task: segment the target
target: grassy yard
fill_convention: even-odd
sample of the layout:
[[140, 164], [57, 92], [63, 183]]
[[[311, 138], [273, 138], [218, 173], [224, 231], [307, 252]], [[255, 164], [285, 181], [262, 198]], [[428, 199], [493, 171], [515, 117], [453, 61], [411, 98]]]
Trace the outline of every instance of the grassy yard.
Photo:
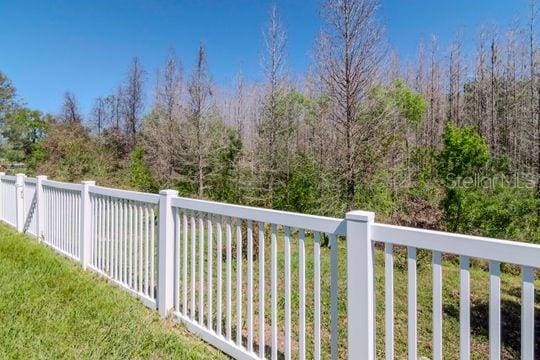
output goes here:
[[157, 312], [149, 310], [136, 299], [90, 272], [83, 271], [79, 265], [56, 254], [48, 248], [25, 236], [17, 234], [5, 225], [0, 225], [0, 358], [29, 359], [37, 358], [98, 359], [170, 359], [213, 359], [226, 358], [223, 354], [192, 336], [182, 327], [160, 319]]

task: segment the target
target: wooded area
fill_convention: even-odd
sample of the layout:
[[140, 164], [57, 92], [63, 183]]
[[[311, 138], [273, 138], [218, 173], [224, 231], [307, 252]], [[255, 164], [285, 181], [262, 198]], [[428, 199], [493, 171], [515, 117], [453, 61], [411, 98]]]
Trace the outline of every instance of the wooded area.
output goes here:
[[[96, 99], [92, 112], [86, 117], [79, 110], [75, 94], [67, 92], [59, 115], [44, 114], [24, 106], [7, 76], [0, 73], [0, 120], [2, 135], [1, 156], [8, 162], [23, 162], [29, 171], [68, 181], [91, 179], [103, 184], [152, 191], [164, 188], [177, 188], [182, 195], [315, 214], [341, 216], [350, 209], [376, 210], [380, 221], [436, 229], [443, 229], [540, 243], [540, 56], [536, 2], [530, 2], [529, 17], [509, 28], [483, 27], [475, 33], [457, 33], [451, 44], [440, 44], [435, 36], [419, 44], [417, 59], [404, 61], [388, 44], [375, 0], [325, 1], [320, 12], [324, 24], [315, 42], [311, 69], [302, 75], [289, 73], [287, 65], [287, 31], [276, 5], [271, 8], [262, 36], [264, 83], [247, 80], [240, 69], [232, 86], [219, 86], [213, 82], [204, 42], [185, 73], [182, 60], [172, 50], [157, 73], [155, 84], [148, 83], [149, 74], [138, 58], [134, 58], [121, 85], [111, 94]], [[466, 50], [471, 42], [475, 44], [472, 52]]]

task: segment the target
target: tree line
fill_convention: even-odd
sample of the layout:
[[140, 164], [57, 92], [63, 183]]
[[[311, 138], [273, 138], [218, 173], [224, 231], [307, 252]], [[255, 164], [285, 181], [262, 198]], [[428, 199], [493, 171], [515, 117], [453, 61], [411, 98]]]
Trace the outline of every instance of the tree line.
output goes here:
[[475, 49], [467, 54], [465, 34], [458, 33], [446, 47], [434, 37], [419, 44], [417, 58], [404, 60], [387, 43], [376, 0], [324, 1], [320, 10], [323, 25], [315, 41], [312, 64], [306, 74], [293, 76], [288, 69], [286, 28], [276, 5], [272, 6], [262, 34], [264, 81], [250, 81], [239, 70], [231, 86], [218, 86], [212, 79], [211, 64], [203, 42], [189, 64], [190, 71], [184, 71], [184, 62], [172, 50], [156, 73], [155, 82], [150, 85], [148, 73], [137, 57], [132, 60], [124, 80], [111, 94], [97, 98], [88, 117], [81, 113], [74, 93], [67, 92], [58, 115], [43, 114], [19, 103], [14, 86], [4, 74], [0, 75], [0, 117], [3, 141], [1, 149], [4, 159], [25, 162], [29, 170], [65, 180], [96, 179], [99, 183], [148, 191], [174, 187], [187, 196], [341, 217], [345, 211], [356, 208], [375, 210], [382, 221], [428, 228], [445, 229], [540, 242], [540, 58], [536, 3], [531, 1], [528, 18], [507, 29], [483, 27], [468, 40], [475, 40]]

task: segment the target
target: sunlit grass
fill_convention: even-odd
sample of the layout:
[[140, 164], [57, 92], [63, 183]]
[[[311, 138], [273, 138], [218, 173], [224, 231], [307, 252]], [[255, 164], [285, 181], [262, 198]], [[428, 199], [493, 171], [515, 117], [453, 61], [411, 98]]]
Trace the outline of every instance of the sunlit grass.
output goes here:
[[223, 354], [199, 340], [182, 327], [160, 319], [157, 312], [148, 309], [136, 299], [120, 289], [90, 272], [83, 271], [78, 264], [57, 254], [52, 250], [23, 235], [17, 234], [5, 225], [0, 225], [0, 358], [11, 358], [30, 359], [34, 358], [103, 359], [211, 359], [226, 358]]

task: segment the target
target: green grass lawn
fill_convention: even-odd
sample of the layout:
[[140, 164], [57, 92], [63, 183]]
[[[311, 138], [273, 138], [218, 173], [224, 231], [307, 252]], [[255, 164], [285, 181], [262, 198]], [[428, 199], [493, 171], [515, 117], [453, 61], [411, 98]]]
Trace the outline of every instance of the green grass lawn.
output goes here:
[[157, 312], [148, 309], [132, 296], [90, 272], [83, 271], [78, 264], [57, 254], [52, 250], [23, 235], [17, 234], [3, 223], [0, 227], [0, 358], [21, 359], [46, 358], [91, 359], [213, 359], [226, 358], [223, 354], [199, 340], [182, 327], [160, 319]]

